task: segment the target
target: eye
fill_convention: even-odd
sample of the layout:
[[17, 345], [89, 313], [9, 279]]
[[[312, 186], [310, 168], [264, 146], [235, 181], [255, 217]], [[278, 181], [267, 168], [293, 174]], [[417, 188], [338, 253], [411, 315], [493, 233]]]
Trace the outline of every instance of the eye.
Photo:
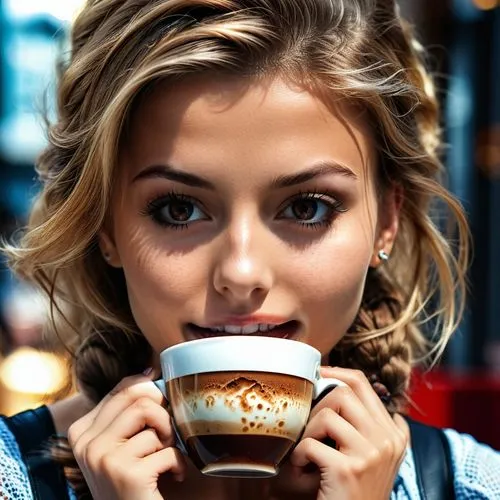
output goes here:
[[320, 226], [328, 225], [332, 223], [336, 214], [346, 211], [341, 202], [335, 198], [329, 195], [321, 193], [304, 193], [291, 200], [284, 210], [281, 211], [280, 216], [281, 219], [293, 219], [299, 224], [313, 228]]
[[164, 226], [177, 229], [187, 228], [189, 224], [201, 220], [209, 220], [209, 218], [199, 206], [199, 203], [195, 200], [182, 194], [169, 193], [168, 195], [157, 198], [149, 202], [144, 213], [149, 216], [157, 223]]

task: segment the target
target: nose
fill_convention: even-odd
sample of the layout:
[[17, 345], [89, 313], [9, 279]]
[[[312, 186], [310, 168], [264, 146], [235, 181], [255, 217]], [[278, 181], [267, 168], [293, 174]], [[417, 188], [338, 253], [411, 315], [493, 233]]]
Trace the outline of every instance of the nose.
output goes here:
[[266, 251], [265, 237], [263, 231], [259, 231], [258, 224], [253, 224], [246, 219], [229, 226], [222, 241], [222, 248], [218, 252], [213, 278], [215, 290], [230, 303], [231, 307], [242, 309], [248, 309], [253, 307], [256, 301], [262, 301], [270, 290], [273, 282], [273, 277], [269, 255]]

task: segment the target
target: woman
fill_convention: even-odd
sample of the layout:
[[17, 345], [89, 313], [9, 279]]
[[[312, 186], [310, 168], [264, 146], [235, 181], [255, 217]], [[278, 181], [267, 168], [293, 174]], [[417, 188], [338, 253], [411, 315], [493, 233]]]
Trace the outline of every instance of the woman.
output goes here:
[[[64, 464], [78, 495], [109, 499], [242, 498], [418, 498], [418, 486], [404, 414], [413, 363], [440, 355], [461, 316], [468, 249], [467, 226], [461, 207], [440, 182], [438, 111], [431, 80], [422, 63], [422, 51], [391, 0], [89, 0], [73, 26], [71, 55], [59, 82], [59, 116], [50, 130], [50, 143], [37, 164], [44, 185], [24, 238], [17, 247], [6, 247], [14, 270], [45, 289], [53, 304], [51, 328], [55, 333], [74, 331], [74, 338], [64, 340], [75, 350], [76, 383], [97, 406], [79, 419], [77, 410], [53, 410], [55, 426], [68, 432], [69, 448], [54, 444], [57, 460]], [[349, 387], [335, 389], [314, 408], [302, 439], [276, 479], [258, 481], [202, 477], [174, 445], [171, 424], [160, 393], [149, 381], [158, 375], [158, 354], [166, 347], [200, 337], [254, 332], [277, 335], [308, 343], [323, 353], [324, 374], [343, 380]], [[500, 493], [500, 459], [494, 451], [450, 430], [445, 432], [452, 456], [455, 492], [459, 498], [492, 498]], [[447, 240], [430, 217], [438, 206], [448, 206], [450, 221], [456, 222], [452, 239]], [[428, 342], [420, 324], [434, 317], [433, 343]]]

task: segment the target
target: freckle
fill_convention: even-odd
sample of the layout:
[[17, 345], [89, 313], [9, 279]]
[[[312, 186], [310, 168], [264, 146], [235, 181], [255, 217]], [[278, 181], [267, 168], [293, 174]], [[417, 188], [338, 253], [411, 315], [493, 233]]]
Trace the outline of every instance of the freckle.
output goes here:
[[260, 402], [257, 406], [258, 409], [261, 410], [262, 410], [263, 406]]
[[270, 407], [268, 407], [267, 406], [266, 411], [270, 411]]
[[284, 423], [284, 421], [280, 421], [278, 424], [279, 427], [283, 427]]
[[288, 402], [285, 401], [283, 405], [283, 409], [286, 409], [288, 405]]
[[263, 427], [263, 425], [264, 424], [260, 423], [257, 425], [257, 429], [259, 429]]
[[253, 427], [251, 428], [255, 427], [255, 423], [254, 422], [250, 422], [250, 427]]
[[242, 417], [241, 421], [244, 425], [245, 424], [247, 423], [247, 419], [243, 417]]
[[242, 432], [247, 432], [249, 430], [247, 426], [246, 426], [245, 427], [244, 426], [242, 430], [244, 431]]

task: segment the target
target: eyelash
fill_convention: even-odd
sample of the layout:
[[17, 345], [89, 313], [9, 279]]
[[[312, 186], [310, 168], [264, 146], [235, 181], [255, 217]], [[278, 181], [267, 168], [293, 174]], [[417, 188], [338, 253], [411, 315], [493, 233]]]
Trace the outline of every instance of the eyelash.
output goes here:
[[[295, 223], [308, 229], [312, 230], [330, 226], [338, 214], [343, 213], [347, 211], [342, 202], [334, 194], [316, 191], [302, 192], [288, 199], [278, 213], [283, 214], [285, 210], [291, 207], [294, 202], [311, 200], [323, 203], [326, 207], [327, 212], [324, 220], [316, 222], [303, 222], [296, 219]], [[172, 191], [165, 195], [159, 196], [148, 202], [142, 214], [149, 217], [161, 226], [171, 229], [178, 230], [188, 229], [192, 222], [180, 223], [172, 223], [167, 221], [161, 215], [161, 211], [171, 203], [176, 202], [184, 202], [189, 203], [200, 210], [200, 201], [183, 194]], [[279, 218], [288, 220], [287, 216]], [[209, 218], [198, 220], [211, 220]]]
[[285, 202], [285, 206], [279, 213], [283, 213], [287, 208], [291, 207], [294, 202], [308, 200], [318, 201], [326, 205], [327, 212], [324, 220], [316, 222], [304, 222], [297, 220], [295, 223], [308, 229], [313, 230], [331, 226], [338, 214], [346, 212], [347, 210], [344, 206], [343, 202], [341, 201], [332, 193], [316, 191], [305, 191], [297, 194], [290, 198]]
[[172, 191], [167, 194], [155, 198], [148, 202], [143, 214], [143, 215], [148, 216], [154, 221], [160, 225], [171, 229], [178, 230], [187, 229], [192, 223], [180, 223], [176, 224], [168, 222], [161, 216], [161, 210], [168, 206], [169, 203], [176, 202], [183, 202], [190, 203], [196, 206], [199, 205], [199, 201], [183, 194]]

